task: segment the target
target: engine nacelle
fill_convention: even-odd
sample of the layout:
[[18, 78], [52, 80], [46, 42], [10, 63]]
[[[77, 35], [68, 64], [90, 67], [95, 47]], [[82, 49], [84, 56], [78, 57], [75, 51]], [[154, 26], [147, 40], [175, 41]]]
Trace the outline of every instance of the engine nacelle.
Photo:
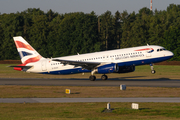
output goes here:
[[119, 66], [118, 65], [119, 69], [117, 73], [123, 73], [134, 72], [135, 70], [135, 66]]
[[111, 64], [109, 64], [103, 65], [97, 68], [97, 72], [101, 74], [105, 74], [109, 73], [118, 72], [119, 71], [118, 67], [119, 68], [117, 64], [113, 63]]

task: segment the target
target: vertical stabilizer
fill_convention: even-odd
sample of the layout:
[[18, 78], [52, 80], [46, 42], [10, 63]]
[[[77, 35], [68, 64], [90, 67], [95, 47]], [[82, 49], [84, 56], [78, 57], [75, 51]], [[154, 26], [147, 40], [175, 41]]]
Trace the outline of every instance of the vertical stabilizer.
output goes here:
[[16, 47], [21, 59], [21, 62], [26, 65], [26, 64], [39, 61], [39, 60], [43, 58], [28, 42], [22, 37], [20, 36], [16, 36], [18, 37], [13, 37], [14, 41], [16, 45]]

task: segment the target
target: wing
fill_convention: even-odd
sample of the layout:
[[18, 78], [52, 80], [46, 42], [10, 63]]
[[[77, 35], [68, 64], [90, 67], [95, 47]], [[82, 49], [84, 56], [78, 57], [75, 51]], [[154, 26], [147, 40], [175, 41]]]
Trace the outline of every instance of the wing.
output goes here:
[[65, 65], [67, 64], [71, 65], [75, 65], [76, 67], [79, 66], [80, 66], [85, 69], [91, 70], [95, 68], [97, 66], [103, 63], [99, 62], [91, 62], [77, 61], [66, 60], [56, 59], [52, 59], [52, 61], [56, 61], [60, 62]]

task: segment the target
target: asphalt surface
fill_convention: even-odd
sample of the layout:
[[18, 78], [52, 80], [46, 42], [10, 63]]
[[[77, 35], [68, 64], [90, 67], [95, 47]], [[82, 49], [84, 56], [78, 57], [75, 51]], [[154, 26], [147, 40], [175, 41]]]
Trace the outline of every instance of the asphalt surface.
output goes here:
[[[45, 86], [118, 86], [121, 84], [125, 84], [126, 86], [145, 87], [180, 87], [180, 80], [174, 80], [166, 79], [160, 78], [162, 79], [144, 79], [146, 80], [140, 79], [129, 79], [123, 80], [115, 79], [111, 79], [104, 81], [101, 80], [91, 81], [88, 79], [52, 79], [54, 78], [48, 79], [26, 78], [0, 78], [0, 85], [35, 85], [40, 86], [38, 85]], [[82, 102], [155, 102], [180, 103], [180, 98], [160, 98], [156, 97], [158, 98], [0, 98], [0, 103], [63, 103]]]
[[0, 103], [69, 103], [86, 102], [157, 102], [174, 103], [180, 103], [180, 98], [0, 98]]
[[121, 79], [123, 80], [117, 79], [109, 79], [105, 81], [103, 81], [99, 79], [95, 81], [91, 81], [88, 79], [63, 79], [51, 78], [47, 79], [29, 78], [0, 78], [0, 85], [35, 85], [40, 86], [38, 85], [45, 86], [118, 86], [122, 84], [125, 84], [126, 86], [141, 87], [180, 87], [180, 80], [173, 80], [165, 78], [155, 79]]

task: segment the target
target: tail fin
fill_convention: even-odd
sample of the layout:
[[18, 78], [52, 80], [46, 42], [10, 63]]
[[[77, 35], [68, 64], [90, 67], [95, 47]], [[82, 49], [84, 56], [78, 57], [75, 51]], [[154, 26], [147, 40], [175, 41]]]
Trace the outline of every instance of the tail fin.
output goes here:
[[21, 60], [21, 62], [25, 65], [29, 63], [36, 62], [43, 58], [28, 42], [22, 37], [20, 36], [16, 36], [18, 37], [13, 37], [14, 41], [16, 45], [17, 50], [19, 53]]

